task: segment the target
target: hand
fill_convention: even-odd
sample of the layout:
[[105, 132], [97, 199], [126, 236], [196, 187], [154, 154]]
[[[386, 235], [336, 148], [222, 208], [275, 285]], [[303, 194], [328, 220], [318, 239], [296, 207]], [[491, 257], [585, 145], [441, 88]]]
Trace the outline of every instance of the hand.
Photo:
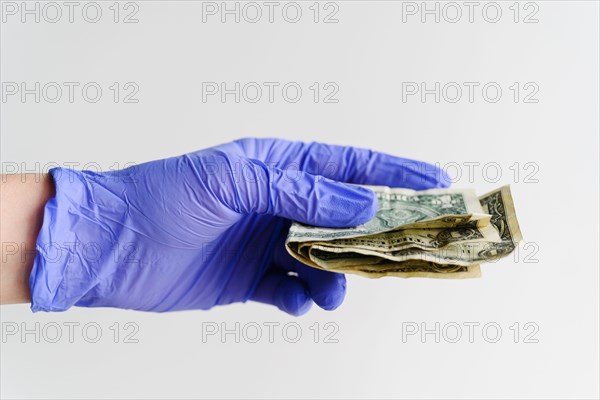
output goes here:
[[33, 311], [63, 311], [74, 305], [86, 307], [113, 307], [151, 311], [168, 311], [190, 309], [208, 309], [214, 306], [250, 300], [271, 304], [294, 316], [307, 312], [313, 301], [326, 310], [338, 308], [345, 295], [345, 276], [304, 266], [286, 253], [284, 241], [291, 220], [326, 227], [349, 227], [368, 222], [378, 209], [373, 191], [341, 182], [425, 189], [447, 186], [448, 179], [442, 171], [432, 165], [356, 148], [270, 139], [244, 139], [208, 149], [111, 172], [76, 171], [58, 168], [49, 171], [55, 181], [57, 195], [46, 204], [43, 224], [37, 242], [37, 253], [30, 279]]

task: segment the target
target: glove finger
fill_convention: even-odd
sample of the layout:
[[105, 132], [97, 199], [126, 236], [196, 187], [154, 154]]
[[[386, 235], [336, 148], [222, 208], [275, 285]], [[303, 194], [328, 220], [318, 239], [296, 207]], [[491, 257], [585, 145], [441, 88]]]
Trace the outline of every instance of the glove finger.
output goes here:
[[277, 306], [281, 310], [289, 314], [296, 316], [302, 315], [309, 311], [312, 305], [311, 299], [307, 289], [303, 283], [298, 277], [289, 275], [287, 272], [276, 269], [270, 269], [262, 278], [250, 299], [254, 301]]
[[308, 266], [295, 259], [289, 255], [283, 244], [276, 247], [273, 262], [277, 267], [283, 270], [296, 272], [307, 288], [310, 296], [315, 303], [324, 310], [334, 310], [340, 306], [345, 298], [346, 290], [346, 278], [344, 274], [330, 272]]
[[294, 142], [281, 139], [261, 139], [250, 138], [237, 140], [236, 144], [241, 147], [247, 156], [261, 160], [267, 163], [274, 163], [280, 168], [286, 170], [298, 170], [340, 181], [359, 184], [384, 185], [395, 187], [404, 187], [419, 190], [434, 188], [444, 188], [450, 186], [451, 180], [447, 173], [442, 169], [432, 164], [416, 160], [394, 156], [361, 148], [315, 143]]
[[244, 173], [241, 179], [216, 180], [213, 176], [207, 178], [211, 193], [215, 193], [223, 204], [235, 212], [246, 214], [258, 213], [278, 216], [307, 224], [328, 227], [348, 227], [360, 225], [370, 220], [377, 213], [378, 204], [375, 194], [371, 190], [298, 171], [292, 176], [277, 168], [269, 167], [260, 161], [247, 159], [230, 159], [228, 163], [240, 164]]
[[374, 193], [369, 189], [338, 182], [330, 179], [312, 175], [308, 173], [301, 172], [292, 179], [286, 176], [284, 171], [278, 170], [272, 174], [270, 198], [273, 205], [272, 214], [307, 224], [328, 227], [348, 227], [355, 226], [365, 223], [374, 217], [378, 208], [378, 202]]

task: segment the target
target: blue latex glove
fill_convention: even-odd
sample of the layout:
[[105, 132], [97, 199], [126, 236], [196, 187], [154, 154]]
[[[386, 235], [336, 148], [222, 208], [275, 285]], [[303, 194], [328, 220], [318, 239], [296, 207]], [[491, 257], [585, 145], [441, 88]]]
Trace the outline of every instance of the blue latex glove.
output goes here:
[[270, 139], [244, 139], [216, 147], [172, 158], [150, 162], [118, 171], [100, 173], [56, 168], [50, 171], [55, 181], [57, 195], [46, 204], [43, 223], [37, 242], [37, 253], [30, 279], [33, 311], [63, 311], [74, 305], [86, 307], [112, 307], [159, 312], [190, 309], [208, 309], [214, 306], [250, 300], [271, 304], [293, 315], [302, 315], [315, 303], [328, 311], [337, 308], [345, 298], [345, 275], [318, 270], [301, 264], [286, 253], [284, 241], [291, 220], [327, 227], [349, 227], [367, 222], [376, 213], [377, 201], [372, 191], [343, 182], [424, 189], [447, 186], [449, 180], [443, 172], [431, 165], [356, 148]]

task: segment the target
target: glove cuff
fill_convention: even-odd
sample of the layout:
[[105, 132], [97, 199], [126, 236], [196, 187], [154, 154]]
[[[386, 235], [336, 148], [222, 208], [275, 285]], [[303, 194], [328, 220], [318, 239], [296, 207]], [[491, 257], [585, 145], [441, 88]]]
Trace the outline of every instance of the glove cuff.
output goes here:
[[100, 271], [105, 275], [114, 269], [114, 262], [111, 268], [111, 257], [106, 256], [110, 251], [110, 243], [116, 240], [114, 232], [101, 224], [98, 215], [100, 214], [99, 205], [95, 203], [95, 191], [107, 189], [94, 184], [93, 179], [99, 175], [88, 171], [77, 171], [65, 168], [54, 168], [49, 171], [55, 182], [56, 195], [47, 202], [44, 209], [43, 223], [36, 242], [36, 255], [29, 281], [32, 300], [31, 308], [32, 312], [43, 311], [63, 311], [68, 309], [90, 293], [102, 278]]

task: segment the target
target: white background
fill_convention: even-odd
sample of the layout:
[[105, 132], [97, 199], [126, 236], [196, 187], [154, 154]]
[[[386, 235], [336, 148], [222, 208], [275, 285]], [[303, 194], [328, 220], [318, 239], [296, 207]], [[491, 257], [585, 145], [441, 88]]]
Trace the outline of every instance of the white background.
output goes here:
[[[27, 305], [1, 307], [2, 325], [45, 331], [37, 344], [34, 334], [6, 336], [1, 344], [1, 394], [3, 398], [166, 397], [305, 397], [534, 398], [598, 398], [598, 332], [599, 306], [598, 213], [599, 7], [596, 1], [536, 1], [538, 23], [523, 23], [524, 16], [536, 10], [519, 3], [519, 22], [515, 24], [512, 2], [498, 2], [503, 13], [499, 23], [485, 22], [480, 2], [469, 23], [467, 7], [461, 4], [462, 19], [455, 23], [404, 14], [402, 2], [338, 1], [337, 23], [313, 23], [312, 2], [299, 2], [304, 14], [298, 23], [285, 22], [279, 5], [270, 24], [266, 12], [257, 24], [211, 16], [203, 23], [202, 2], [137, 1], [137, 24], [113, 23], [112, 2], [100, 2], [103, 18], [96, 24], [84, 21], [81, 2], [69, 24], [66, 6], [61, 20], [55, 23], [5, 14], [1, 30], [1, 82], [33, 83], [98, 82], [104, 93], [97, 103], [86, 102], [78, 89], [71, 104], [65, 91], [58, 103], [9, 95], [1, 104], [1, 154], [3, 171], [46, 169], [52, 163], [112, 167], [180, 154], [246, 136], [275, 137], [361, 146], [439, 164], [456, 177], [455, 187], [473, 187], [480, 193], [510, 182], [526, 246], [512, 257], [482, 267], [482, 279], [458, 281], [348, 278], [348, 299], [337, 312], [315, 309], [301, 318], [289, 317], [269, 306], [247, 303], [205, 311], [156, 314], [108, 309], [73, 309], [64, 313], [32, 314]], [[296, 82], [304, 89], [300, 102], [287, 103], [276, 90], [274, 102], [234, 102], [230, 95], [223, 104], [216, 95], [202, 102], [202, 83]], [[479, 82], [472, 103], [465, 88], [461, 100], [451, 104], [452, 92], [435, 103], [434, 96], [402, 98], [403, 82], [449, 83]], [[253, 322], [263, 327], [259, 343], [216, 335], [201, 339], [208, 322], [254, 335]], [[337, 103], [315, 103], [309, 88], [314, 82], [338, 84]], [[113, 102], [112, 83], [136, 82], [138, 103]], [[495, 104], [482, 97], [481, 87], [490, 81], [501, 86], [503, 95]], [[433, 330], [439, 322], [439, 344], [433, 334], [402, 337], [411, 324]], [[136, 323], [138, 343], [124, 343], [124, 323]], [[524, 103], [524, 83], [537, 84], [536, 103]], [[87, 343], [95, 331], [81, 332], [85, 323], [102, 327], [102, 336], [97, 343]], [[327, 321], [338, 327], [337, 343], [324, 343]], [[303, 332], [296, 344], [294, 328], [282, 333], [283, 325], [295, 321]], [[63, 328], [57, 344], [49, 340], [54, 322]], [[481, 331], [487, 322], [502, 329], [502, 336], [494, 344], [495, 330]], [[71, 344], [65, 322], [79, 322]], [[509, 87], [518, 81], [522, 94], [516, 103]], [[279, 323], [269, 344], [267, 323]], [[469, 342], [468, 322], [480, 323]], [[462, 326], [462, 336], [453, 344], [455, 324]], [[114, 322], [120, 323], [118, 343], [114, 343]], [[121, 18], [134, 9], [120, 5]], [[477, 163], [470, 178], [467, 163]], [[448, 19], [454, 18], [453, 10], [446, 8]], [[313, 336], [318, 322], [320, 338]], [[515, 343], [516, 322], [520, 334]]]

